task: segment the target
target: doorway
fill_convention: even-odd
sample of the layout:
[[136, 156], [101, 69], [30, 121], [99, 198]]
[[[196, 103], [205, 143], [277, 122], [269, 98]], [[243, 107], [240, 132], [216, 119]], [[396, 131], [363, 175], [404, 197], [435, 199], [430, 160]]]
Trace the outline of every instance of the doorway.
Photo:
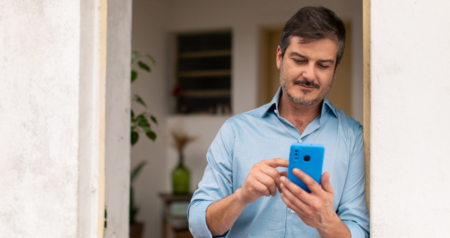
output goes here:
[[[353, 117], [352, 112], [352, 36], [351, 22], [344, 22], [347, 34], [346, 43], [346, 47], [344, 51], [344, 56], [340, 64], [331, 89], [326, 98], [339, 109], [344, 111], [349, 116]], [[280, 86], [279, 77], [279, 70], [276, 66], [276, 50], [282, 35], [283, 27], [274, 27], [272, 28], [267, 28], [263, 30], [262, 51], [263, 55], [262, 70], [262, 95], [260, 105], [265, 104], [270, 102]]]

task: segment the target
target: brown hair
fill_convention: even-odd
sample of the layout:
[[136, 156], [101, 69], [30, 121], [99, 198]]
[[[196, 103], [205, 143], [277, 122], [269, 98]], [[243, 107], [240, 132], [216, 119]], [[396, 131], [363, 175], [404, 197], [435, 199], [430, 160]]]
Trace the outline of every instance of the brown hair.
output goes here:
[[342, 59], [345, 46], [346, 31], [342, 20], [332, 11], [324, 7], [321, 6], [317, 7], [304, 7], [299, 10], [289, 19], [284, 27], [281, 39], [279, 44], [282, 52], [282, 57], [284, 57], [285, 52], [290, 43], [292, 36], [297, 36], [302, 38], [301, 43], [309, 43], [321, 39], [329, 39], [334, 41], [338, 44], [338, 48], [336, 66], [340, 61]]

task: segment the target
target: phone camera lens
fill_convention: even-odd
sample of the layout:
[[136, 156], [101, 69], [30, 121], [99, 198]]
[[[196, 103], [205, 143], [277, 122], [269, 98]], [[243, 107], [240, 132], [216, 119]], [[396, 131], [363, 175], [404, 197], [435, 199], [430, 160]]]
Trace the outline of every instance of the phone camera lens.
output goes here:
[[310, 156], [309, 155], [305, 155], [304, 157], [304, 161], [308, 162], [309, 160], [310, 162]]

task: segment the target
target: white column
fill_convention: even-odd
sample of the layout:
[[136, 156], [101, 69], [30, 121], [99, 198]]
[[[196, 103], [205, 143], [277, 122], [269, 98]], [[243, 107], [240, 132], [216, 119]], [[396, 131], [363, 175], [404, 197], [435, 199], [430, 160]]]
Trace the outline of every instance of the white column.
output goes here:
[[5, 0], [1, 2], [0, 9], [0, 156], [0, 237], [77, 237], [78, 199], [77, 201], [79, 174], [78, 152], [80, 135], [79, 125], [80, 85], [80, 1], [54, 1], [50, 0], [28, 1]]
[[[106, 237], [128, 237], [129, 155], [130, 54], [131, 44], [131, 0], [122, 1], [78, 0], [53, 1], [49, 0], [23, 2], [10, 0], [0, 2], [0, 215], [0, 237], [83, 237], [97, 237], [103, 233], [103, 207], [105, 194], [100, 188], [105, 185], [101, 170], [104, 145], [106, 152], [106, 202], [109, 212], [109, 220]], [[108, 1], [108, 36], [106, 41], [101, 40], [102, 26], [106, 27], [106, 21], [101, 20], [102, 8], [106, 6]], [[109, 50], [107, 61], [100, 56]], [[106, 83], [101, 84], [101, 78], [106, 72]], [[102, 132], [101, 128], [106, 129], [106, 138]], [[102, 88], [106, 90], [106, 95], [102, 94]], [[106, 109], [103, 117], [102, 108]]]
[[448, 24], [450, 20], [450, 2], [443, 0], [428, 1], [424, 0], [407, 1], [373, 0], [371, 4], [371, 216], [371, 237], [395, 238], [430, 237], [447, 237], [450, 220], [450, 191], [449, 187], [450, 175], [450, 67], [450, 28]]
[[108, 226], [105, 232], [105, 237], [128, 237], [129, 211], [130, 156], [130, 85], [131, 39], [131, 16], [132, 0], [108, 0], [107, 58], [106, 79], [106, 143], [105, 147], [106, 151], [106, 199], [105, 203], [108, 209]]

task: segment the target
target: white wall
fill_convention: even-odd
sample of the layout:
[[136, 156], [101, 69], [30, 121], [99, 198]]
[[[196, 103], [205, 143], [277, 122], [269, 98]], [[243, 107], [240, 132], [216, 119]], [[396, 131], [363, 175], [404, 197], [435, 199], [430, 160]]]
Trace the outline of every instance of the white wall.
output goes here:
[[80, 1], [21, 1], [7, 0], [1, 2], [0, 13], [2, 19], [0, 23], [0, 67], [1, 76], [0, 101], [0, 237], [77, 237], [77, 208], [79, 121], [80, 47]]
[[170, 91], [174, 81], [173, 72], [173, 34], [179, 32], [221, 29], [231, 29], [233, 33], [233, 64], [232, 101], [233, 113], [238, 114], [258, 107], [259, 61], [259, 42], [262, 27], [282, 25], [301, 7], [309, 5], [322, 5], [333, 10], [344, 20], [350, 20], [353, 25], [353, 67], [353, 111], [357, 120], [362, 122], [362, 26], [362, 2], [358, 0], [333, 1], [329, 0], [317, 1], [310, 0], [306, 1], [287, 0], [283, 1], [267, 0], [219, 0], [215, 1], [203, 0], [135, 0], [133, 4], [133, 49], [152, 54], [158, 62], [150, 76], [138, 79], [132, 89], [132, 93], [139, 93], [150, 105], [150, 110], [159, 119], [160, 125], [156, 128], [159, 138], [153, 143], [144, 138], [132, 149], [132, 164], [137, 164], [140, 160], [147, 159], [149, 164], [136, 183], [137, 201], [141, 208], [141, 213], [138, 217], [146, 223], [146, 237], [159, 236], [161, 232], [160, 227], [161, 203], [156, 194], [161, 191], [171, 191], [170, 173], [175, 165], [178, 157], [170, 145], [169, 131], [181, 121], [185, 124], [187, 132], [199, 136], [199, 140], [186, 148], [186, 165], [192, 172], [191, 190], [195, 189], [206, 165], [206, 152], [217, 131], [227, 118], [223, 117], [189, 116], [183, 119], [179, 116], [171, 115], [170, 103], [171, 99]]
[[450, 50], [450, 29], [446, 23], [450, 22], [450, 1], [431, 1], [419, 0], [413, 1], [402, 0], [398, 1], [378, 0], [371, 2], [371, 158], [371, 225], [372, 237], [394, 238], [429, 237], [447, 237], [450, 220], [450, 192], [448, 184], [450, 177], [448, 170], [450, 163], [449, 149], [450, 141], [450, 113], [448, 105], [450, 101], [450, 59], [447, 54]]
[[130, 171], [130, 78], [131, 44], [131, 28], [132, 0], [108, 0], [107, 45], [106, 100], [106, 131], [105, 135], [106, 183], [106, 188], [105, 203], [108, 209], [108, 226], [105, 232], [105, 237], [128, 237], [129, 211], [129, 193]]
[[[129, 70], [131, 19], [131, 1], [120, 1], [120, 6], [109, 0], [112, 20], [110, 29], [109, 40], [112, 52], [108, 61], [109, 83], [100, 86], [100, 74], [106, 72], [100, 68], [101, 31], [102, 22], [100, 17], [102, 6], [100, 0], [82, 0], [77, 1], [34, 1], [25, 3], [16, 1], [3, 1], [0, 5], [0, 33], [0, 70], [2, 77], [0, 91], [0, 216], [0, 237], [97, 237], [98, 223], [103, 224], [103, 206], [99, 207], [100, 184], [105, 182], [99, 178], [100, 146], [106, 142], [100, 140], [101, 106], [107, 105], [107, 160], [107, 174], [114, 173], [113, 179], [107, 177], [110, 186], [106, 203], [110, 205], [109, 226], [114, 232], [106, 237], [126, 237], [128, 233], [128, 216], [129, 146], [129, 92]], [[100, 87], [107, 87], [106, 99], [100, 97]]]
[[100, 125], [100, 72], [100, 47], [101, 5], [100, 0], [82, 0], [80, 4], [80, 55], [78, 60], [80, 65], [79, 70], [80, 74], [79, 89], [79, 120], [78, 175], [78, 206], [77, 210], [78, 214], [78, 232], [77, 237], [96, 237], [98, 230], [99, 196], [99, 177]]
[[[132, 49], [137, 50], [145, 54], [150, 54], [156, 59], [157, 63], [155, 66], [151, 65], [152, 71], [149, 75], [146, 71], [138, 70], [139, 75], [136, 81], [132, 85], [132, 95], [139, 94], [149, 107], [148, 111], [152, 113], [158, 120], [158, 126], [151, 126], [158, 136], [155, 142], [151, 141], [142, 134], [137, 144], [132, 147], [131, 154], [131, 166], [132, 168], [145, 159], [148, 163], [144, 168], [134, 184], [135, 202], [141, 209], [136, 219], [145, 223], [145, 237], [161, 237], [161, 224], [162, 204], [158, 196], [159, 192], [164, 191], [165, 183], [165, 170], [166, 166], [165, 143], [166, 111], [168, 107], [166, 97], [166, 61], [167, 47], [165, 25], [164, 20], [166, 16], [166, 9], [165, 0], [133, 0], [132, 29]], [[134, 103], [132, 104], [135, 114], [142, 112], [144, 109], [141, 105]], [[135, 70], [139, 67], [133, 67]]]

